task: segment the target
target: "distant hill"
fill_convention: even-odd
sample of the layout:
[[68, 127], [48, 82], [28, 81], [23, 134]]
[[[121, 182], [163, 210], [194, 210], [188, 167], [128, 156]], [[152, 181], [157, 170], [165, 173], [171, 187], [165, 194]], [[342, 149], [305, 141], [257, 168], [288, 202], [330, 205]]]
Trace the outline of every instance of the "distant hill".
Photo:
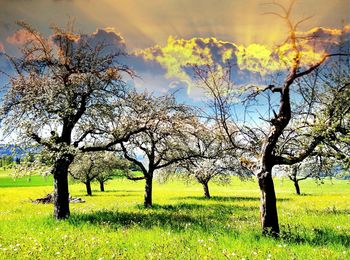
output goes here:
[[16, 158], [19, 158], [22, 157], [25, 153], [27, 151], [19, 147], [14, 145], [10, 145], [0, 144], [0, 157], [12, 155], [13, 156]]

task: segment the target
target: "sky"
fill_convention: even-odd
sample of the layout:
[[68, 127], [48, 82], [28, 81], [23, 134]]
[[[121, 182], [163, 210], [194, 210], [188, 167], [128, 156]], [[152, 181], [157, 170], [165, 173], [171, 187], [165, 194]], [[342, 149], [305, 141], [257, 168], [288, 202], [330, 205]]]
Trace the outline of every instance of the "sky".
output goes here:
[[[77, 26], [83, 33], [91, 33], [98, 28], [113, 27], [124, 36], [130, 49], [151, 47], [156, 44], [165, 44], [169, 36], [187, 39], [194, 37], [215, 37], [220, 40], [237, 42], [241, 44], [248, 44], [254, 42], [271, 44], [282, 39], [286, 29], [283, 22], [277, 21], [275, 17], [262, 13], [273, 10], [271, 6], [265, 5], [269, 0], [140, 0], [23, 0], [0, 0], [0, 29], [1, 41], [16, 29], [15, 20], [24, 20], [34, 26], [40, 31], [48, 32], [48, 27], [52, 24], [64, 25], [69, 17], [75, 18]], [[302, 26], [304, 31], [315, 27], [341, 28], [343, 22], [349, 23], [350, 4], [348, 0], [297, 0], [294, 10], [296, 19], [309, 16], [314, 17]], [[284, 4], [289, 2], [283, 0], [278, 2]]]
[[[49, 27], [53, 25], [65, 26], [69, 19], [74, 19], [77, 30], [91, 39], [106, 39], [131, 54], [126, 63], [136, 70], [140, 77], [133, 83], [138, 88], [162, 94], [177, 89], [182, 98], [195, 100], [203, 95], [201, 90], [190, 85], [191, 76], [182, 68], [188, 63], [222, 63], [231, 59], [238, 64], [237, 77], [242, 77], [245, 73], [262, 76], [274, 70], [274, 65], [268, 57], [275, 46], [283, 42], [288, 32], [285, 22], [276, 16], [266, 14], [266, 12], [279, 12], [278, 7], [268, 4], [270, 0], [94, 0], [0, 0], [0, 51], [16, 55], [16, 49], [26, 40], [26, 35], [20, 32], [14, 21], [23, 20], [30, 24], [45, 36], [52, 34]], [[316, 35], [321, 38], [338, 37], [342, 29], [350, 35], [350, 20], [350, 0], [297, 0], [293, 10], [293, 19], [296, 21], [306, 17], [313, 16], [300, 26], [299, 30], [307, 35]], [[305, 56], [305, 60], [316, 60], [325, 50], [319, 50], [311, 57]], [[275, 0], [279, 4], [288, 5], [289, 0]], [[5, 68], [4, 61], [0, 59], [0, 67]]]

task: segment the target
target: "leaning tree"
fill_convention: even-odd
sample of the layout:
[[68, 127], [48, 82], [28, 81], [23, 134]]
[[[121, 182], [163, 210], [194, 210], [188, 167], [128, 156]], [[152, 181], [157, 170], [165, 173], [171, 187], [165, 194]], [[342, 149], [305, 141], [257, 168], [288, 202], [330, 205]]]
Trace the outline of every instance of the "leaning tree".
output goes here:
[[53, 163], [51, 172], [54, 178], [54, 215], [56, 219], [68, 218], [70, 214], [69, 205], [68, 176], [68, 170], [77, 152], [84, 152], [105, 150], [119, 142], [126, 141], [134, 133], [142, 131], [145, 127], [142, 120], [129, 121], [127, 116], [128, 102], [132, 102], [132, 96], [136, 94], [129, 90], [123, 78], [127, 75], [132, 76], [133, 72], [126, 67], [119, 64], [118, 59], [123, 53], [118, 51], [111, 53], [105, 43], [89, 42], [88, 38], [81, 37], [70, 28], [66, 29], [53, 28], [53, 35], [46, 38], [30, 26], [20, 21], [19, 26], [30, 35], [21, 49], [21, 57], [8, 57], [16, 73], [9, 75], [9, 82], [4, 88], [5, 93], [2, 99], [1, 116], [1, 126], [3, 131], [19, 140], [24, 140], [36, 143], [45, 149], [51, 156]]
[[[349, 114], [348, 108], [339, 110], [339, 101], [334, 102], [336, 97], [346, 100], [344, 93], [348, 93], [349, 84], [336, 84], [334, 79], [328, 83], [332, 91], [319, 87], [323, 84], [318, 72], [324, 63], [328, 65], [329, 58], [336, 56], [344, 56], [348, 54], [340, 52], [329, 54], [323, 51], [318, 52], [312, 49], [312, 40], [297, 32], [298, 27], [305, 19], [296, 22], [292, 21], [292, 9], [294, 0], [288, 8], [275, 2], [271, 4], [282, 12], [270, 12], [286, 21], [289, 32], [287, 39], [272, 55], [269, 62], [278, 62], [280, 73], [272, 73], [273, 83], [266, 86], [258, 85], [246, 85], [242, 86], [233, 83], [231, 70], [232, 66], [228, 66], [227, 70], [221, 66], [193, 66], [195, 79], [209, 92], [214, 118], [221, 126], [227, 138], [232, 147], [241, 151], [243, 164], [250, 165], [251, 170], [255, 168], [261, 194], [260, 218], [264, 234], [278, 235], [279, 229], [275, 190], [272, 175], [272, 168], [277, 165], [292, 165], [301, 162], [313, 154], [317, 146], [327, 143], [340, 151], [338, 143], [334, 145], [333, 140], [343, 128], [344, 122], [344, 115]], [[282, 136], [293, 121], [295, 116], [292, 109], [304, 93], [310, 94], [311, 109], [304, 116], [316, 110], [322, 110], [316, 121], [310, 123], [309, 116], [305, 122], [308, 138], [299, 143], [298, 149], [288, 149], [289, 142], [284, 144]], [[260, 95], [269, 92], [270, 97], [279, 94], [279, 101], [275, 104], [267, 103], [266, 108], [270, 111], [269, 118], [263, 118], [264, 123], [251, 128], [251, 124], [242, 125], [234, 116], [235, 108], [235, 99], [239, 98], [247, 102], [254, 100]], [[319, 92], [314, 92], [315, 88], [310, 87], [304, 80], [311, 76], [315, 79], [314, 84]], [[258, 108], [257, 115], [250, 121], [255, 121], [257, 117], [261, 117], [261, 107]], [[290, 91], [299, 89], [303, 91], [295, 95]], [[331, 96], [333, 98], [324, 98], [320, 104], [317, 98]], [[309, 59], [313, 50], [315, 55]]]

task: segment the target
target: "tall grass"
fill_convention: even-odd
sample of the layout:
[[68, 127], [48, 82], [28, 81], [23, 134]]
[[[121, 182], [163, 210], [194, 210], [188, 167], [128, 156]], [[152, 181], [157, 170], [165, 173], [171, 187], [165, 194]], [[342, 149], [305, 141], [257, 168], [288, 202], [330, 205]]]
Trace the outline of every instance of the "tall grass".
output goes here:
[[87, 203], [71, 205], [72, 217], [66, 221], [56, 221], [51, 217], [53, 205], [34, 205], [28, 200], [43, 196], [52, 191], [52, 186], [14, 187], [0, 188], [0, 259], [185, 259], [350, 259], [350, 185], [345, 181], [328, 181], [319, 187], [312, 179], [301, 183], [303, 196], [294, 195], [293, 185], [287, 180], [275, 180], [281, 229], [281, 238], [277, 239], [262, 236], [260, 231], [259, 216], [259, 192], [255, 181], [242, 182], [235, 178], [229, 186], [211, 185], [212, 200], [204, 199], [201, 186], [196, 184], [186, 185], [177, 181], [154, 185], [154, 207], [146, 210], [142, 206], [144, 182], [134, 182], [118, 178], [107, 183], [105, 192], [99, 192], [97, 185], [93, 186], [93, 197], [86, 196], [83, 184], [72, 184], [70, 188], [71, 194], [83, 198]]

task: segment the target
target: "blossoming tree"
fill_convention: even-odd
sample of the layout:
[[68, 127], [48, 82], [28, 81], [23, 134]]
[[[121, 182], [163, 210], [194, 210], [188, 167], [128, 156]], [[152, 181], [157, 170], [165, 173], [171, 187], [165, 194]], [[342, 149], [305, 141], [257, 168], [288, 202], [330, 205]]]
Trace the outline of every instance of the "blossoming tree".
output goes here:
[[56, 219], [68, 218], [70, 214], [69, 206], [68, 175], [68, 169], [77, 152], [85, 152], [105, 150], [120, 142], [128, 140], [131, 135], [145, 129], [145, 121], [139, 120], [129, 121], [127, 114], [136, 93], [128, 89], [124, 79], [127, 75], [132, 76], [133, 72], [128, 68], [119, 64], [118, 59], [122, 52], [110, 53], [104, 43], [91, 43], [69, 29], [54, 28], [52, 37], [45, 38], [30, 26], [22, 22], [18, 24], [31, 35], [21, 49], [22, 56], [18, 58], [8, 56], [15, 71], [14, 75], [10, 76], [9, 84], [2, 90], [6, 92], [3, 98], [1, 110], [2, 130], [6, 133], [16, 136], [16, 140], [34, 142], [41, 146], [51, 155], [53, 162], [51, 172], [54, 178], [54, 215]]

